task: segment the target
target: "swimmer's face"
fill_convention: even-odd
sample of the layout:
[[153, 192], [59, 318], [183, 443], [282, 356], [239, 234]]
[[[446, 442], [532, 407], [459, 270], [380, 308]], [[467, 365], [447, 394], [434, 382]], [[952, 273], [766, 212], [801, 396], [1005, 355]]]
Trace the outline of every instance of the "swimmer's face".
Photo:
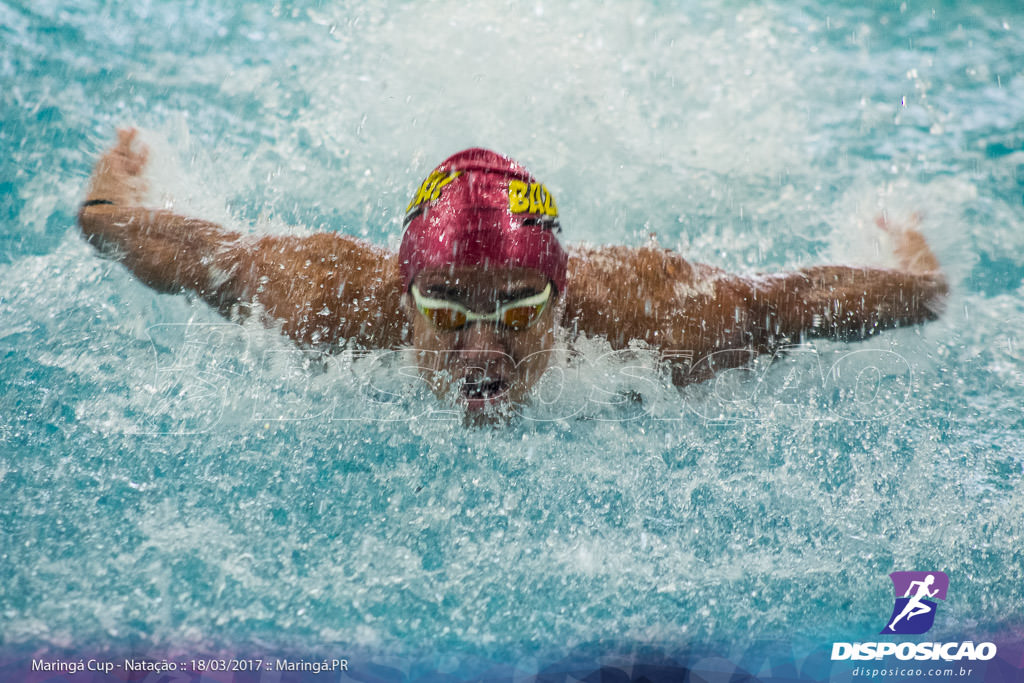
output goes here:
[[469, 412], [476, 413], [505, 404], [521, 402], [548, 365], [550, 348], [554, 345], [556, 318], [556, 296], [552, 285], [548, 303], [531, 319], [533, 307], [519, 308], [518, 303], [536, 304], [550, 283], [544, 275], [532, 269], [520, 268], [483, 269], [478, 267], [457, 267], [421, 271], [414, 279], [412, 285], [420, 295], [420, 301], [449, 302], [476, 314], [492, 314], [502, 305], [515, 304], [505, 321], [531, 320], [519, 330], [501, 322], [470, 320], [459, 329], [446, 329], [461, 320], [462, 312], [458, 307], [431, 311], [440, 325], [434, 323], [417, 306], [412, 294], [405, 295], [404, 305], [413, 322], [413, 344], [417, 352], [421, 372], [439, 397], [454, 396]]

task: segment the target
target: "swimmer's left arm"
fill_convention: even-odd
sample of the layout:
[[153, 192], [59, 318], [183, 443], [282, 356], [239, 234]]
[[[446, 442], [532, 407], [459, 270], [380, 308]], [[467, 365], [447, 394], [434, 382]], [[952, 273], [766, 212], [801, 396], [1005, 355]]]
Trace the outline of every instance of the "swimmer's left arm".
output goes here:
[[896, 270], [839, 266], [818, 266], [791, 273], [764, 276], [755, 280], [752, 318], [762, 323], [759, 345], [769, 347], [798, 342], [802, 338], [829, 338], [846, 341], [865, 339], [883, 330], [934, 320], [939, 316], [948, 288], [944, 277], [938, 273], [912, 273]]
[[671, 373], [673, 382], [680, 386], [709, 378], [716, 370], [745, 364], [755, 353], [756, 335], [752, 332], [747, 309], [752, 290], [748, 281], [712, 266], [687, 261], [679, 253], [653, 246], [639, 247], [608, 246], [595, 248], [582, 247], [571, 250], [568, 268], [569, 280], [565, 301], [565, 325], [571, 332], [606, 338], [614, 350], [627, 349], [638, 342], [661, 352]]
[[613, 349], [626, 349], [638, 341], [663, 353], [677, 385], [706, 380], [722, 369], [744, 365], [758, 354], [768, 354], [808, 336], [850, 340], [863, 339], [885, 329], [932, 320], [938, 316], [948, 291], [946, 280], [924, 238], [914, 227], [898, 229], [881, 220], [879, 226], [893, 234], [899, 269], [818, 266], [794, 272], [752, 277], [734, 275], [714, 267], [688, 261], [676, 252], [655, 247], [623, 247], [576, 248], [570, 252], [564, 322], [570, 332], [607, 338]]
[[817, 266], [790, 273], [763, 276], [751, 279], [753, 320], [763, 321], [759, 345], [770, 347], [799, 340], [803, 337], [819, 337], [847, 340], [864, 339], [883, 330], [934, 320], [941, 314], [948, 291], [948, 284], [936, 258], [923, 236], [916, 228], [918, 219], [915, 215], [908, 226], [891, 225], [885, 218], [878, 218], [878, 226], [892, 235], [899, 267], [894, 269], [840, 266]]

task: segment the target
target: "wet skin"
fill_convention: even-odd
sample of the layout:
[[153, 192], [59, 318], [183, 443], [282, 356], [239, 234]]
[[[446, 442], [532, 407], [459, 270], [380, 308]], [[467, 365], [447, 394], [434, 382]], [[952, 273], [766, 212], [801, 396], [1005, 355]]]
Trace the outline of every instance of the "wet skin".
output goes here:
[[[439, 398], [453, 397], [470, 412], [486, 411], [505, 404], [522, 402], [532, 387], [548, 366], [549, 351], [554, 345], [558, 298], [554, 295], [536, 323], [525, 329], [514, 330], [495, 322], [475, 321], [456, 331], [446, 331], [437, 328], [414, 307], [411, 295], [405, 294], [402, 304], [412, 326], [412, 345], [416, 350], [421, 372]], [[492, 313], [498, 305], [540, 293], [549, 282], [539, 271], [519, 267], [488, 270], [470, 267], [457, 267], [449, 269], [424, 271], [418, 274], [413, 283], [424, 296], [457, 302], [477, 313]]]
[[[118, 260], [145, 284], [161, 292], [191, 292], [233, 320], [256, 314], [303, 346], [328, 351], [346, 347], [387, 349], [410, 345], [419, 351], [425, 373], [438, 395], [453, 396], [475, 415], [487, 408], [522, 401], [548, 365], [556, 324], [562, 323], [568, 344], [579, 336], [604, 338], [613, 349], [623, 349], [638, 341], [668, 358], [672, 381], [680, 386], [708, 379], [722, 369], [744, 365], [756, 354], [773, 354], [812, 337], [856, 341], [890, 328], [934, 320], [943, 309], [949, 286], [937, 260], [917, 228], [917, 215], [904, 225], [879, 218], [878, 227], [890, 237], [898, 268], [822, 265], [782, 273], [739, 275], [687, 260], [678, 253], [652, 246], [570, 247], [565, 288], [534, 327], [518, 332], [477, 321], [456, 332], [438, 332], [417, 312], [404, 288], [397, 254], [346, 235], [322, 232], [305, 235], [244, 235], [210, 222], [146, 207], [148, 151], [131, 129], [120, 131], [118, 143], [98, 160], [79, 218], [83, 235], [100, 250]], [[419, 273], [415, 284], [426, 297], [452, 299], [480, 314], [492, 313], [503, 300], [539, 293], [547, 283], [538, 272], [515, 268], [499, 270], [460, 269]]]

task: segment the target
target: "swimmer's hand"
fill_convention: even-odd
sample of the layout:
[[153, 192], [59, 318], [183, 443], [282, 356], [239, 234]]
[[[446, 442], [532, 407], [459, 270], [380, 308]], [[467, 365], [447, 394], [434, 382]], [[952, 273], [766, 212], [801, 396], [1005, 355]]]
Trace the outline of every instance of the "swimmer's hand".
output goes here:
[[148, 189], [148, 185], [143, 175], [148, 160], [149, 150], [138, 138], [138, 132], [135, 128], [118, 129], [118, 142], [101, 157], [94, 168], [85, 202], [110, 202], [117, 206], [124, 207], [140, 206], [143, 202]]
[[920, 214], [914, 212], [905, 223], [894, 223], [884, 214], [878, 216], [875, 221], [877, 226], [892, 237], [894, 245], [894, 253], [898, 260], [902, 270], [914, 274], [937, 273], [941, 270], [937, 259], [919, 230], [921, 219]]

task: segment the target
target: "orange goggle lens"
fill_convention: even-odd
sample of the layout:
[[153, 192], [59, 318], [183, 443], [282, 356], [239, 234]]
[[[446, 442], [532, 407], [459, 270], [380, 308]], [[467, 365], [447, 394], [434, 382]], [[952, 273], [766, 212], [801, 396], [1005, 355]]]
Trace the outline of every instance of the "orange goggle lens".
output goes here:
[[515, 330], [525, 329], [531, 326], [539, 317], [546, 306], [546, 302], [538, 305], [528, 306], [519, 306], [507, 309], [503, 312], [501, 323], [505, 326]]
[[451, 308], [441, 307], [420, 307], [419, 309], [424, 316], [436, 327], [442, 330], [456, 330], [466, 325], [467, 321], [467, 316], [462, 312]]
[[498, 323], [510, 329], [517, 331], [530, 327], [537, 321], [549, 303], [551, 294], [551, 285], [549, 282], [541, 293], [506, 303], [499, 306], [492, 314], [479, 314], [471, 311], [461, 304], [445, 299], [435, 299], [422, 295], [414, 284], [410, 289], [417, 309], [436, 328], [442, 331], [453, 331], [461, 329], [469, 323], [478, 321]]

